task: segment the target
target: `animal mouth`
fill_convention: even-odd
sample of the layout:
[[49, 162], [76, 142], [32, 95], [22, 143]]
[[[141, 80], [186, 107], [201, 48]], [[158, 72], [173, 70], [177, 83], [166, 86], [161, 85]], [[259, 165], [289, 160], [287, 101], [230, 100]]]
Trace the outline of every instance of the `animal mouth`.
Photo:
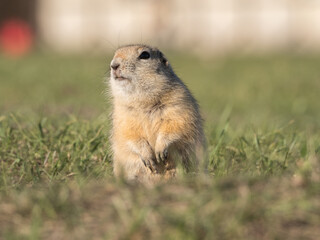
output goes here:
[[128, 80], [130, 79], [120, 76], [119, 77], [115, 77], [116, 80], [121, 81]]
[[118, 81], [131, 80], [129, 78], [125, 77], [120, 73], [116, 72], [112, 73], [114, 74], [114, 79]]

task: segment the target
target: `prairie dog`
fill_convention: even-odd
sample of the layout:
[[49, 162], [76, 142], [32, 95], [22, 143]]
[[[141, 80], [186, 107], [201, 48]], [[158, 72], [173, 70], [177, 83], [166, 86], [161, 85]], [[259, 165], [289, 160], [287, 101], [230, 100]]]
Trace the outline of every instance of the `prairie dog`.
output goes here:
[[112, 117], [112, 123], [111, 142], [113, 154], [113, 168], [115, 176], [123, 176], [128, 179], [147, 183], [174, 177], [176, 173], [177, 164], [181, 164], [186, 171], [196, 170], [199, 162], [203, 157], [204, 144], [203, 121], [199, 112], [199, 107], [195, 99], [187, 88], [174, 72], [168, 61], [158, 49], [145, 45], [136, 44], [124, 46], [117, 49], [110, 65], [111, 76], [109, 81], [113, 106]]

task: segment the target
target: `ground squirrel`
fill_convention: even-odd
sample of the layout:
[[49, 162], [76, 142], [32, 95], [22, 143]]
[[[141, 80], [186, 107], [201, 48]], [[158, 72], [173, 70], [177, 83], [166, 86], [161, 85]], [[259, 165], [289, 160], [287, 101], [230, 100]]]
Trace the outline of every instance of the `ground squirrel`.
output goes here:
[[111, 140], [113, 155], [113, 167], [115, 176], [123, 175], [128, 179], [133, 179], [143, 182], [152, 182], [175, 176], [177, 164], [181, 164], [186, 171], [196, 169], [203, 157], [204, 138], [203, 127], [203, 121], [200, 115], [198, 104], [185, 85], [174, 72], [168, 61], [158, 49], [149, 46], [137, 44], [124, 46], [117, 49], [110, 66], [111, 75], [109, 81], [113, 106]]

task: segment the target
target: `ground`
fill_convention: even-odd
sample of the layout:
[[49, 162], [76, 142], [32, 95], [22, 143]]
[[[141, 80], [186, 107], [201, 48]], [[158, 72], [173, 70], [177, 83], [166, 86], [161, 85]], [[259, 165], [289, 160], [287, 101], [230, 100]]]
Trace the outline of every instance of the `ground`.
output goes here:
[[109, 107], [105, 82], [111, 57], [87, 56], [63, 56], [37, 52], [20, 59], [9, 59], [0, 55], [0, 239], [181, 239], [317, 239], [320, 234], [320, 103], [319, 99], [320, 79], [320, 56], [313, 55], [239, 56], [213, 57], [209, 59], [168, 52], [168, 57], [176, 72], [184, 81], [199, 101], [205, 121], [205, 128], [208, 145], [209, 165], [206, 174], [180, 176], [174, 181], [149, 188], [113, 179], [108, 137], [109, 121], [108, 117]]

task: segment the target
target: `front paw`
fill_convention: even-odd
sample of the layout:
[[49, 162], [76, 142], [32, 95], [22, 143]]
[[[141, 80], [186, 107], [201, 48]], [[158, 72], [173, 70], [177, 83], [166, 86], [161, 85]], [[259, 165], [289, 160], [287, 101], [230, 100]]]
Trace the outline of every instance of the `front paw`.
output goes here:
[[155, 152], [157, 161], [158, 163], [162, 162], [164, 163], [168, 158], [168, 148], [163, 148], [165, 149], [159, 150]]
[[145, 167], [149, 168], [151, 172], [157, 172], [156, 161], [156, 159], [154, 157], [150, 158], [145, 158], [141, 157], [141, 159]]

